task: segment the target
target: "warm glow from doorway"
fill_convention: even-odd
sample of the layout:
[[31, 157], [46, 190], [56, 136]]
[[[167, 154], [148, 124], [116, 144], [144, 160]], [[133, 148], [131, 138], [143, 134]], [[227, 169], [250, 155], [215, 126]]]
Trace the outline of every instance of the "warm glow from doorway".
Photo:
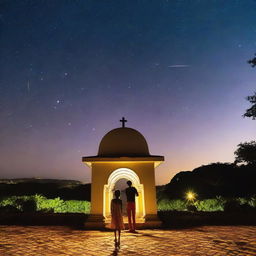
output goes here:
[[133, 170], [126, 168], [120, 168], [112, 172], [108, 179], [108, 184], [104, 185], [103, 206], [103, 213], [104, 217], [108, 219], [111, 213], [110, 212], [110, 203], [113, 197], [113, 192], [115, 185], [118, 180], [123, 179], [130, 180], [135, 188], [136, 187], [137, 191], [138, 189], [139, 197], [136, 197], [136, 215], [140, 218], [144, 218], [145, 214], [144, 193], [144, 188], [143, 184], [140, 183], [140, 180], [138, 176]]

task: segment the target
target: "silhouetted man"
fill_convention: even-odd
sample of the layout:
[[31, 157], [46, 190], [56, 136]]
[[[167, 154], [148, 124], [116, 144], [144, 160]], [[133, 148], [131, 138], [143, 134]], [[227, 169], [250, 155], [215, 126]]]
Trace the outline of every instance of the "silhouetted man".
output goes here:
[[[129, 230], [130, 232], [134, 232], [136, 228], [135, 210], [135, 196], [138, 196], [138, 193], [136, 188], [134, 187], [132, 187], [132, 183], [131, 181], [127, 181], [128, 188], [126, 188], [127, 204], [127, 211], [129, 226]], [[132, 219], [131, 221], [131, 217], [132, 215]]]

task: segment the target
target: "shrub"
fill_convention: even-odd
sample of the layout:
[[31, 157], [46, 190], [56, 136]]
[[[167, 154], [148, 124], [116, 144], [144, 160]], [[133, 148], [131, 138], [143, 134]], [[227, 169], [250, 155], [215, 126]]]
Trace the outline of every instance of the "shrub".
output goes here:
[[36, 212], [37, 208], [37, 204], [34, 198], [30, 199], [23, 201], [22, 205], [21, 208], [22, 206], [22, 211], [25, 212]]
[[36, 202], [37, 204], [37, 208], [39, 211], [50, 212], [62, 212], [61, 210], [64, 204], [64, 201], [59, 198], [60, 197], [53, 199], [48, 199], [43, 196], [39, 195], [35, 195]]
[[197, 211], [197, 209], [195, 205], [191, 204], [190, 204], [188, 205], [187, 206], [187, 210], [191, 212], [193, 212]]
[[222, 211], [224, 210], [224, 206], [225, 200], [224, 200], [221, 198], [218, 198], [214, 199], [207, 199], [199, 201], [196, 202], [195, 205], [196, 206], [198, 211], [209, 211], [207, 212], [214, 211]]
[[224, 206], [224, 210], [228, 212], [246, 212], [255, 211], [256, 209], [254, 203], [255, 203], [253, 199], [237, 198], [233, 199], [231, 199], [226, 202]]
[[61, 212], [80, 213], [90, 213], [90, 202], [86, 201], [68, 200], [66, 201], [64, 201], [64, 206], [63, 204], [61, 208], [60, 211]]
[[158, 201], [158, 210], [161, 211], [167, 211], [169, 210], [174, 211], [172, 210], [181, 211], [223, 211], [226, 200], [221, 197], [217, 197], [213, 199], [211, 199], [199, 200], [193, 203], [185, 200], [177, 199], [169, 200], [171, 199], [162, 199]]
[[0, 205], [1, 207], [8, 206], [12, 206], [18, 208], [16, 209], [21, 209], [20, 205], [17, 203], [17, 197], [15, 196], [12, 197], [4, 198], [0, 201]]
[[90, 213], [90, 202], [86, 201], [70, 200], [65, 201], [60, 199], [59, 197], [54, 199], [48, 199], [40, 195], [36, 195], [36, 198], [38, 210], [43, 211], [52, 211], [55, 213]]
[[14, 206], [10, 205], [5, 205], [7, 206], [0, 206], [0, 212], [7, 213], [15, 213], [20, 212], [20, 210]]
[[256, 196], [253, 196], [255, 197], [251, 197], [248, 201], [248, 204], [252, 207], [256, 208]]
[[227, 200], [227, 201], [224, 205], [224, 211], [229, 212], [236, 212], [240, 210], [241, 210], [241, 206], [238, 200], [234, 199], [229, 199], [231, 200]]
[[0, 212], [3, 206], [4, 207], [15, 207], [12, 209], [15, 209], [28, 212], [38, 211], [43, 212], [66, 213], [89, 213], [90, 211], [90, 202], [86, 201], [70, 200], [66, 201], [62, 200], [58, 197], [53, 199], [48, 199], [41, 195], [39, 195], [35, 194], [37, 195], [27, 196], [14, 196], [6, 198], [0, 200]]
[[186, 211], [187, 209], [187, 202], [183, 200], [179, 199], [172, 199], [174, 200], [167, 199], [161, 199], [163, 200], [159, 200], [158, 205], [158, 210], [161, 211], [175, 210], [180, 211]]

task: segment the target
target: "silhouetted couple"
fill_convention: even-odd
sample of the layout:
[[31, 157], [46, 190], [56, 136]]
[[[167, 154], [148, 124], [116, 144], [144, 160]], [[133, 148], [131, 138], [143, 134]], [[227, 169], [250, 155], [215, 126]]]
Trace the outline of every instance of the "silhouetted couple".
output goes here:
[[[122, 211], [122, 201], [120, 198], [120, 192], [121, 191], [117, 190], [114, 193], [115, 197], [111, 202], [111, 227], [114, 231], [115, 237], [115, 245], [118, 246], [120, 245], [120, 234], [122, 229], [125, 229], [123, 220]], [[139, 195], [138, 194], [136, 187], [132, 187], [132, 183], [131, 181], [127, 181], [128, 188], [126, 188], [127, 206], [127, 212], [129, 227], [129, 231], [131, 232], [135, 232], [136, 228], [136, 218], [135, 214], [136, 210], [135, 203], [135, 197]], [[117, 238], [117, 231], [118, 233], [118, 241]]]

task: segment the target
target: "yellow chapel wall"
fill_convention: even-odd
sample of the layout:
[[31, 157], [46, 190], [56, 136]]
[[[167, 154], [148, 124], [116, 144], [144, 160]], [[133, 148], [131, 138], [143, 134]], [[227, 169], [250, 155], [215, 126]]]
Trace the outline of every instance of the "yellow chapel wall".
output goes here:
[[92, 177], [91, 210], [91, 214], [98, 214], [103, 215], [103, 197], [104, 185], [108, 183], [108, 179], [111, 173], [115, 170], [121, 168], [128, 168], [134, 171], [139, 177], [140, 181], [144, 186], [145, 214], [157, 214], [156, 195], [155, 181], [154, 164], [153, 162], [148, 162], [144, 163], [138, 162], [110, 162], [106, 163], [92, 163]]

